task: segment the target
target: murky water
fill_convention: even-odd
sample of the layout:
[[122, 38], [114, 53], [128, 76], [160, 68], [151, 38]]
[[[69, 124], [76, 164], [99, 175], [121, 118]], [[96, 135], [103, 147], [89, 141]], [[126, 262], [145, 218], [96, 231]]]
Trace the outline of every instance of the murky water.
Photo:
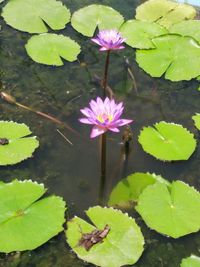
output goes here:
[[[59, 128], [73, 143], [72, 147], [57, 133], [58, 126], [34, 114], [0, 101], [0, 119], [27, 123], [40, 141], [40, 147], [35, 153], [33, 158], [12, 167], [0, 167], [0, 174], [3, 181], [8, 182], [16, 178], [21, 179], [32, 179], [39, 182], [43, 182], [49, 189], [48, 193], [62, 196], [66, 201], [69, 208], [68, 219], [76, 215], [84, 217], [84, 210], [98, 203], [99, 183], [99, 147], [98, 140], [89, 140], [89, 127], [78, 122], [80, 115], [79, 109], [87, 105], [88, 101], [101, 93], [101, 89], [95, 78], [96, 74], [102, 78], [102, 69], [104, 64], [105, 54], [99, 54], [97, 47], [90, 42], [88, 38], [83, 37], [77, 33], [68, 25], [66, 29], [58, 32], [70, 36], [82, 45], [82, 53], [79, 60], [87, 64], [71, 63], [65, 62], [65, 66], [57, 68], [36, 64], [27, 56], [24, 46], [30, 35], [15, 30], [6, 25], [1, 18], [0, 45], [0, 76], [2, 89], [16, 97], [18, 101], [25, 104], [51, 114], [68, 123], [81, 133], [81, 137], [75, 135], [64, 128]], [[126, 109], [126, 117], [134, 119], [133, 129], [134, 139], [126, 175], [137, 171], [146, 172], [155, 172], [170, 180], [181, 179], [200, 190], [199, 172], [200, 168], [200, 150], [199, 147], [188, 162], [163, 163], [146, 154], [142, 149], [137, 140], [138, 135], [142, 127], [163, 120], [182, 124], [196, 134], [197, 140], [199, 136], [190, 117], [196, 112], [200, 112], [200, 93], [197, 89], [199, 84], [195, 81], [174, 83], [161, 79], [153, 79], [143, 72], [135, 63], [133, 50], [128, 48], [118, 53], [113, 53], [111, 60], [109, 84], [116, 93], [116, 99], [124, 101]], [[183, 257], [200, 254], [200, 232], [177, 240], [164, 237], [148, 229], [136, 213], [132, 213], [141, 227], [146, 239], [145, 253], [134, 267], [178, 267]], [[0, 267], [72, 267], [92, 266], [77, 259], [66, 243], [64, 233], [62, 233], [34, 251], [8, 255], [0, 254]], [[120, 166], [120, 147], [121, 135], [112, 134], [108, 147], [108, 179], [107, 194], [121, 177], [122, 173]], [[127, 20], [133, 18], [135, 7], [145, 1], [133, 0], [104, 0], [100, 1], [82, 0], [62, 0], [73, 11], [88, 4], [97, 3], [110, 5], [122, 13]], [[135, 76], [139, 93], [136, 95], [123, 58], [128, 57]]]

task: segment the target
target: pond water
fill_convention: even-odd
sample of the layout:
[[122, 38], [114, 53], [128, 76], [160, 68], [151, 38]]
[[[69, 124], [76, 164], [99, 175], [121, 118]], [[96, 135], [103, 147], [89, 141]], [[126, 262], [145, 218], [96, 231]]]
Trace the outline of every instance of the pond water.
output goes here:
[[[44, 184], [49, 189], [48, 193], [62, 196], [68, 205], [68, 219], [76, 215], [85, 218], [84, 211], [89, 207], [98, 204], [100, 170], [99, 165], [99, 145], [98, 140], [89, 140], [89, 127], [78, 122], [80, 108], [87, 106], [89, 100], [101, 94], [101, 89], [95, 76], [102, 77], [102, 70], [105, 59], [105, 54], [99, 54], [97, 47], [86, 38], [77, 33], [68, 25], [66, 29], [58, 32], [70, 36], [82, 45], [83, 50], [79, 58], [82, 64], [65, 62], [65, 66], [56, 68], [34, 63], [26, 54], [24, 46], [30, 35], [15, 30], [5, 24], [1, 18], [0, 45], [0, 80], [2, 89], [16, 97], [19, 102], [53, 115], [72, 126], [81, 136], [75, 135], [66, 129], [32, 113], [9, 104], [1, 100], [0, 105], [0, 119], [27, 123], [40, 141], [40, 147], [32, 158], [11, 167], [0, 167], [1, 181], [8, 182], [16, 178], [21, 179], [31, 179]], [[145, 172], [153, 172], [161, 175], [170, 181], [179, 179], [191, 185], [200, 190], [200, 150], [199, 146], [188, 162], [163, 163], [150, 156], [143, 151], [137, 140], [138, 135], [142, 127], [163, 120], [182, 124], [199, 137], [191, 119], [195, 112], [200, 112], [200, 93], [197, 89], [199, 84], [195, 81], [174, 83], [161, 79], [153, 79], [141, 70], [135, 62], [133, 49], [128, 48], [111, 56], [109, 84], [116, 94], [116, 99], [125, 102], [125, 117], [133, 119], [132, 129], [134, 134], [128, 166], [124, 169], [121, 160], [121, 134], [109, 134], [108, 153], [108, 166], [106, 194], [107, 198], [114, 185], [123, 177], [136, 171]], [[180, 266], [181, 259], [192, 254], [200, 255], [200, 232], [176, 240], [162, 236], [147, 228], [137, 213], [130, 212], [141, 227], [146, 240], [145, 251], [135, 267], [176, 267]], [[69, 267], [93, 266], [79, 260], [66, 243], [64, 233], [61, 233], [41, 247], [31, 252], [15, 253], [8, 255], [0, 254], [0, 267]], [[109, 5], [116, 9], [128, 19], [132, 19], [136, 6], [145, 1], [133, 0], [103, 0], [99, 1], [83, 0], [61, 0], [73, 11], [90, 3], [97, 3]], [[134, 74], [137, 83], [138, 95], [135, 91], [125, 63], [125, 58], [129, 59], [131, 70]], [[57, 131], [58, 129], [71, 140], [73, 146], [66, 142]]]

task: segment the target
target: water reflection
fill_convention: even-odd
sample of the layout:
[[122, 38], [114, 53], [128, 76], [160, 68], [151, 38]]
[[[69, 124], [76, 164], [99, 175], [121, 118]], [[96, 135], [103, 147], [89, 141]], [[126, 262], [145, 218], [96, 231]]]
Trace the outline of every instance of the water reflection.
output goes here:
[[177, 2], [181, 3], [190, 4], [195, 6], [199, 6], [200, 8], [200, 1], [198, 0], [177, 0]]
[[[100, 58], [96, 47], [92, 47], [87, 39], [77, 34], [69, 27], [60, 32], [69, 35], [82, 45], [84, 58], [87, 68], [82, 66], [78, 63], [67, 63], [61, 68], [48, 67], [34, 63], [26, 54], [24, 47], [29, 35], [15, 30], [9, 27], [1, 20], [2, 30], [1, 28], [0, 78], [6, 91], [16, 97], [18, 101], [37, 109], [55, 116], [73, 126], [81, 135], [80, 139], [65, 129], [60, 130], [75, 144], [71, 147], [56, 131], [57, 127], [49, 121], [11, 105], [0, 102], [0, 120], [13, 120], [26, 123], [30, 126], [35, 135], [39, 136], [40, 142], [40, 147], [32, 159], [11, 167], [1, 167], [1, 179], [6, 182], [16, 178], [33, 180], [44, 183], [49, 189], [50, 194], [56, 194], [62, 196], [67, 202], [69, 209], [67, 218], [72, 218], [75, 214], [83, 218], [83, 210], [96, 204], [98, 199], [99, 180], [99, 145], [97, 140], [89, 140], [89, 129], [78, 122], [79, 115], [79, 109], [86, 105], [91, 98], [95, 98], [101, 90], [94, 77], [102, 77], [102, 69], [105, 61], [103, 53]], [[122, 177], [135, 172], [154, 172], [173, 180], [180, 179], [200, 189], [200, 148], [195, 153], [188, 162], [164, 163], [159, 161], [144, 152], [138, 142], [137, 137], [142, 127], [163, 120], [180, 123], [199, 136], [190, 117], [200, 110], [200, 92], [196, 90], [199, 84], [195, 81], [174, 83], [161, 79], [153, 79], [142, 71], [135, 62], [133, 50], [128, 48], [119, 55], [112, 55], [111, 68], [109, 84], [116, 92], [116, 99], [125, 102], [126, 108], [126, 117], [134, 119], [133, 128], [133, 140], [131, 144], [131, 152], [128, 159], [128, 164], [124, 175], [121, 152], [121, 135], [109, 135], [108, 150], [108, 175], [111, 182], [108, 189], [112, 189]], [[176, 240], [164, 237], [148, 229], [137, 214], [133, 212], [129, 214], [134, 216], [141, 227], [146, 239], [146, 248], [142, 257], [135, 267], [180, 267], [181, 257], [187, 257], [192, 253], [197, 255], [200, 247], [200, 234], [195, 234]], [[23, 253], [19, 255], [0, 256], [0, 267], [81, 267], [90, 265], [78, 260], [67, 245], [63, 233], [35, 251]], [[132, 18], [135, 6], [145, 1], [134, 0], [93, 0], [62, 0], [73, 11], [86, 4], [99, 3], [112, 6], [128, 18]], [[130, 67], [134, 74], [137, 92], [128, 71]], [[129, 61], [128, 69], [124, 61], [124, 55]], [[199, 1], [189, 0], [199, 6]]]

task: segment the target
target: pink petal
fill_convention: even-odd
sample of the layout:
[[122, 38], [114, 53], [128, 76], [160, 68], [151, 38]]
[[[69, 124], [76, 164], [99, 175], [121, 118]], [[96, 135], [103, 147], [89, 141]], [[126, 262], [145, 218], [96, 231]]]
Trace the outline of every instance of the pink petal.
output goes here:
[[98, 106], [99, 107], [103, 109], [104, 108], [104, 104], [101, 98], [99, 97], [97, 97], [96, 102]]
[[117, 47], [113, 50], [120, 50], [125, 48], [125, 46], [120, 46], [118, 47]]
[[78, 120], [82, 123], [87, 124], [94, 124], [94, 122], [91, 122], [89, 119], [85, 118], [81, 118]]
[[111, 131], [115, 132], [119, 132], [121, 131], [117, 128], [111, 127], [107, 128]]
[[85, 108], [80, 110], [82, 114], [86, 116], [86, 117], [90, 117], [94, 114], [93, 113], [89, 108]]
[[103, 47], [102, 47], [98, 50], [101, 51], [105, 51], [109, 50], [109, 48]]
[[105, 128], [100, 127], [96, 126], [95, 125], [92, 129], [90, 136], [90, 138], [94, 138], [104, 133], [104, 131], [105, 133], [107, 129]]
[[119, 126], [123, 126], [129, 124], [133, 122], [133, 120], [123, 119], [119, 119], [121, 120], [117, 120], [114, 124], [118, 127]]
[[101, 44], [97, 38], [92, 38], [91, 41], [99, 45], [101, 45]]

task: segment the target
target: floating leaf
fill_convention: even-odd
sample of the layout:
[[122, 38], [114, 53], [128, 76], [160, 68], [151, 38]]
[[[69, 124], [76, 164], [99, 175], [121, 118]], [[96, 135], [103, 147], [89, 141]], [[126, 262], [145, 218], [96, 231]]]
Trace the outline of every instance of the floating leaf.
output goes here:
[[188, 21], [183, 21], [174, 25], [169, 29], [170, 33], [179, 34], [183, 36], [188, 36], [192, 37], [197, 40], [196, 41], [200, 42], [200, 21], [198, 20], [186, 20]]
[[80, 9], [73, 14], [72, 16], [71, 23], [75, 30], [76, 30], [82, 34], [89, 37], [93, 36], [97, 26], [100, 30], [107, 29], [117, 29], [121, 26], [124, 21], [124, 19], [122, 15], [111, 7], [102, 5], [97, 5], [93, 4]]
[[148, 1], [147, 1], [136, 9], [136, 19], [146, 21], [152, 22], [156, 22], [161, 25], [168, 28], [169, 27], [174, 24], [186, 19], [193, 19], [196, 15], [196, 10], [191, 6], [185, 4], [181, 4], [166, 0], [150, 0]]
[[70, 12], [60, 1], [52, 0], [13, 0], [8, 2], [8, 3], [3, 9], [2, 15], [7, 24], [19, 30], [31, 33], [43, 33], [49, 31], [45, 24], [47, 24], [51, 29], [56, 30], [63, 29], [70, 19]]
[[68, 37], [61, 35], [46, 33], [44, 34], [38, 35], [31, 37], [26, 45], [26, 49], [29, 56], [36, 62], [49, 65], [62, 66], [63, 64], [62, 58], [71, 62], [76, 60], [78, 55], [80, 52], [80, 46], [74, 41]]
[[195, 149], [196, 145], [196, 140], [194, 139], [194, 135], [180, 125], [172, 123], [168, 123], [163, 121], [158, 123], [157, 123], [152, 127], [144, 127], [139, 136], [139, 141], [145, 151], [158, 159], [165, 161], [186, 160], [191, 156]]
[[197, 115], [192, 116], [192, 118], [194, 122], [197, 129], [200, 130], [200, 114], [198, 113], [195, 114]]
[[43, 244], [63, 230], [65, 207], [65, 203], [60, 197], [54, 196], [47, 197], [39, 200], [46, 190], [42, 184], [38, 184], [29, 180], [21, 181], [16, 180], [10, 183], [0, 183], [0, 252], [8, 253], [14, 251], [32, 250]]
[[120, 31], [125, 39], [125, 42], [129, 45], [134, 48], [144, 49], [155, 48], [155, 47], [151, 40], [153, 38], [159, 36], [168, 32], [166, 29], [159, 25], [155, 23], [148, 22], [135, 20], [130, 20], [126, 22], [125, 22], [120, 29]]
[[146, 187], [153, 184], [157, 182], [165, 183], [166, 185], [170, 185], [168, 181], [164, 179], [159, 175], [152, 174], [148, 173], [135, 173], [130, 175], [126, 178], [120, 181], [114, 188], [111, 193], [108, 204], [111, 206], [116, 205], [120, 207], [127, 207], [131, 206], [131, 202], [135, 202], [137, 201], [139, 196]]
[[158, 232], [174, 238], [178, 238], [185, 235], [195, 232], [199, 231], [200, 227], [200, 193], [193, 188], [186, 184], [180, 181], [176, 181], [171, 184], [170, 190], [164, 183], [157, 183], [153, 185], [148, 186], [142, 193], [139, 197], [138, 204], [136, 207], [136, 209], [142, 217], [145, 222], [150, 228], [155, 230]]
[[24, 124], [20, 124], [10, 121], [0, 121], [0, 165], [10, 165], [21, 162], [22, 161], [32, 156], [32, 154], [39, 145], [39, 143], [35, 136], [33, 137], [26, 137], [32, 133], [29, 128], [29, 127]]
[[182, 260], [181, 267], [199, 267], [200, 265], [200, 258], [196, 256], [192, 255], [191, 256]]
[[[165, 72], [165, 78], [174, 81], [189, 80], [196, 77], [200, 75], [200, 47], [194, 40], [189, 37], [183, 37], [175, 35], [166, 35], [160, 37], [154, 38], [152, 41], [156, 48], [157, 49], [145, 50], [137, 50], [136, 59], [140, 67], [149, 74], [154, 77], [161, 77]], [[187, 62], [187, 64], [184, 63]]]
[[[133, 264], [138, 260], [141, 255], [143, 251], [143, 247], [144, 241], [143, 236], [138, 226], [133, 218], [128, 217], [128, 215], [121, 212], [121, 211], [110, 208], [104, 208], [97, 206], [89, 209], [86, 213], [87, 215], [95, 226], [92, 225], [81, 219], [82, 218], [75, 217], [67, 223], [68, 228], [66, 233], [69, 244], [78, 256], [80, 258], [86, 261], [102, 267], [119, 267], [124, 265]], [[84, 233], [89, 233], [96, 229], [104, 229], [107, 224], [110, 230], [106, 237], [100, 242], [92, 246], [88, 251], [82, 246], [78, 245], [80, 240]]]

